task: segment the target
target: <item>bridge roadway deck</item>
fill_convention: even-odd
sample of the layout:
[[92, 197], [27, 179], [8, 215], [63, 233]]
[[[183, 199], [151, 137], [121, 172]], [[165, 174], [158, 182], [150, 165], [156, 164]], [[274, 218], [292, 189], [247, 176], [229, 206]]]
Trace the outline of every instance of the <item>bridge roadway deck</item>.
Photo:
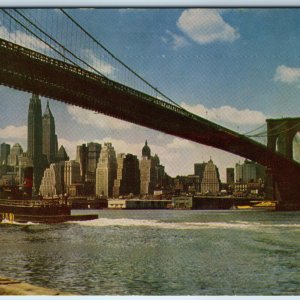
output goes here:
[[215, 147], [252, 160], [272, 169], [274, 178], [278, 181], [279, 189], [285, 189], [290, 199], [295, 190], [289, 192], [291, 176], [300, 183], [300, 164], [287, 159], [281, 155], [272, 151], [265, 146], [235, 132], [193, 114], [171, 104], [150, 96], [126, 86], [73, 65], [47, 56], [4, 40], [0, 38], [0, 84], [21, 90], [34, 93], [97, 112], [127, 121], [199, 143]]

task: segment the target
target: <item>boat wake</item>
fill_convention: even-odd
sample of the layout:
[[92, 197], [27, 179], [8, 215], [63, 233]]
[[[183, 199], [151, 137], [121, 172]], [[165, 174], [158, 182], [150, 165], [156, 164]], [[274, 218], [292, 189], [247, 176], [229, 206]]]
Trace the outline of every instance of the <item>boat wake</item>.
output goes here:
[[125, 226], [148, 227], [166, 229], [193, 229], [191, 230], [200, 229], [211, 229], [215, 228], [226, 229], [246, 229], [259, 230], [262, 228], [288, 228], [300, 229], [300, 224], [269, 224], [271, 225], [254, 222], [162, 222], [155, 220], [129, 219], [124, 218], [120, 219], [101, 218], [96, 220], [84, 221], [80, 221], [68, 222], [79, 224], [82, 226], [105, 227], [110, 226]]
[[39, 223], [26, 222], [26, 223], [7, 220], [5, 219], [3, 219], [0, 223], [2, 225], [13, 225], [24, 226], [35, 225], [39, 225]]

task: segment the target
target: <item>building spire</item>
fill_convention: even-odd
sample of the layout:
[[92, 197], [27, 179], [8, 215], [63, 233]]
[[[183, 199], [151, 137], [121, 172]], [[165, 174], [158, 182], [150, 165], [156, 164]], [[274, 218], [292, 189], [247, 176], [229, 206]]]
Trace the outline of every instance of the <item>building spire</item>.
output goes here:
[[45, 118], [47, 116], [53, 118], [53, 116], [49, 106], [49, 102], [47, 99], [47, 104], [45, 109], [44, 116]]
[[148, 143], [146, 139], [144, 147], [142, 149], [142, 157], [146, 157], [150, 158], [151, 154], [151, 151], [148, 145]]

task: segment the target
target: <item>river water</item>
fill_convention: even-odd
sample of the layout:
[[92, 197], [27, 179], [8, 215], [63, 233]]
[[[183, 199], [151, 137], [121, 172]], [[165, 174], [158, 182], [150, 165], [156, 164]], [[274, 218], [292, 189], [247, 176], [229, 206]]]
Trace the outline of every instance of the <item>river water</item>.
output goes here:
[[133, 210], [101, 210], [88, 213], [99, 213], [99, 219], [95, 220], [52, 225], [0, 225], [0, 275], [20, 279], [30, 283], [69, 292], [86, 295], [300, 295], [300, 212], [236, 211], [217, 211]]

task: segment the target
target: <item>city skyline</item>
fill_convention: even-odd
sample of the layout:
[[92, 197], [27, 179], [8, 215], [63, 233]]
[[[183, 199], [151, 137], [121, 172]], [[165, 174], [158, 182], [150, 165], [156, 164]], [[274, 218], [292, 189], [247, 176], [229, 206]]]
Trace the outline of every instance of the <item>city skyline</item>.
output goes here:
[[[92, 9], [88, 10], [70, 9], [69, 12], [118, 56], [144, 76], [152, 83], [184, 107], [212, 121], [236, 131], [245, 132], [261, 125], [269, 117], [298, 116], [300, 112], [298, 105], [299, 61], [296, 51], [299, 43], [296, 37], [299, 20], [299, 9], [276, 10], [266, 9], [173, 9]], [[138, 156], [146, 138], [149, 140], [153, 152], [158, 154], [166, 167], [166, 172], [172, 176], [179, 174], [192, 174], [193, 163], [207, 161], [211, 155], [215, 163], [219, 166], [222, 180], [226, 178], [226, 168], [244, 159], [225, 152], [147, 129], [75, 107], [50, 100], [50, 106], [55, 117], [59, 144], [64, 144], [71, 159], [75, 159], [76, 145], [91, 141], [102, 143], [111, 141], [118, 153], [126, 152], [126, 148], [132, 148], [131, 153]], [[7, 113], [0, 121], [0, 140], [10, 143], [19, 142], [25, 150], [24, 134], [26, 130], [25, 111], [30, 94], [17, 91], [0, 86], [0, 95]], [[113, 73], [113, 69], [108, 66], [107, 71]], [[42, 98], [44, 111], [46, 99]], [[48, 10], [54, 14], [60, 13], [54, 10]], [[278, 22], [281, 18], [289, 21]], [[182, 162], [176, 165], [173, 160]], [[10, 30], [1, 26], [1, 30]], [[97, 26], [102, 29], [97, 32]]]
[[[220, 170], [221, 179], [225, 182], [226, 176], [226, 168], [234, 166], [234, 164], [245, 159], [214, 148], [202, 145], [162, 133], [110, 117], [73, 106], [67, 105], [58, 101], [39, 96], [42, 104], [41, 110], [44, 112], [48, 104], [53, 114], [56, 125], [56, 131], [58, 138], [58, 145], [65, 147], [70, 160], [76, 160], [76, 149], [78, 145], [94, 142], [103, 145], [108, 142], [112, 143], [116, 150], [116, 153], [129, 153], [135, 155], [140, 159], [142, 156], [142, 149], [146, 140], [150, 141], [149, 136], [155, 139], [155, 135], [160, 134], [159, 140], [166, 140], [165, 148], [161, 141], [161, 145], [156, 145], [149, 142], [153, 155], [157, 154], [166, 167], [166, 173], [173, 177], [193, 174], [194, 163], [207, 162], [212, 156], [214, 161]], [[111, 136], [102, 139], [96, 138], [90, 140], [79, 137], [74, 141], [70, 141], [65, 138], [61, 138], [61, 127], [67, 127], [72, 120], [72, 116], [68, 119], [62, 115], [62, 109], [67, 106], [69, 111], [75, 110], [77, 115], [80, 111], [82, 120], [85, 116], [84, 112], [93, 118], [102, 118], [112, 124], [109, 128], [103, 129], [104, 132], [111, 132]], [[25, 111], [25, 117], [20, 115], [26, 124], [19, 128], [20, 132], [15, 135], [11, 133], [19, 129], [13, 125], [3, 130], [0, 127], [0, 142], [8, 143], [12, 147], [15, 143], [19, 143], [22, 147], [25, 153], [27, 150], [27, 111]], [[122, 140], [122, 131], [118, 133], [116, 137], [112, 136], [112, 132], [111, 128], [117, 127], [121, 130], [123, 124], [130, 127], [132, 131], [143, 131], [147, 136], [141, 135], [141, 143], [129, 143]], [[201, 159], [193, 162], [190, 158], [190, 164], [186, 163], [184, 167], [186, 171], [180, 172], [182, 165], [181, 155], [178, 152], [189, 150], [196, 151], [198, 146], [210, 149], [208, 154], [206, 149], [197, 156]], [[24, 102], [28, 102], [32, 95], [30, 93], [20, 92], [20, 98], [26, 96], [28, 97], [27, 101], [19, 98], [19, 103]], [[92, 136], [97, 137], [97, 128], [87, 126]], [[229, 162], [224, 164], [224, 158], [226, 162], [226, 155], [232, 163], [230, 166]], [[218, 154], [224, 152], [223, 157], [218, 158]], [[60, 118], [58, 123], [56, 113]], [[169, 152], [175, 151], [172, 156]], [[7, 139], [1, 138], [2, 135]], [[119, 135], [120, 139], [117, 138]]]

